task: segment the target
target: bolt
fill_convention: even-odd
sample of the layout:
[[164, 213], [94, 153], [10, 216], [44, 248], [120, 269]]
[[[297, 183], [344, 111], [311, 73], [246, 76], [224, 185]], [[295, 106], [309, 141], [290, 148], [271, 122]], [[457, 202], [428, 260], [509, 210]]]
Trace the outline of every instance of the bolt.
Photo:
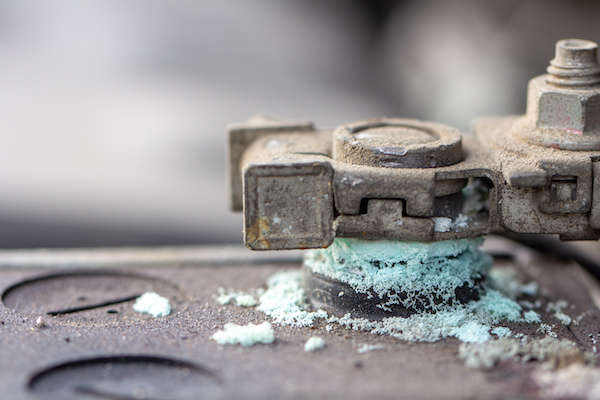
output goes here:
[[597, 59], [597, 51], [598, 45], [594, 42], [586, 40], [576, 39], [565, 39], [557, 42], [556, 45], [555, 58], [551, 60], [547, 71], [550, 75], [548, 76], [547, 81], [552, 84], [564, 86], [590, 86], [600, 83], [600, 65]]
[[565, 39], [557, 42], [555, 55], [547, 69], [548, 73], [532, 79], [529, 83], [527, 113], [529, 121], [533, 126], [523, 130], [523, 136], [531, 143], [566, 150], [595, 150], [600, 148], [600, 64], [597, 59], [598, 45], [592, 41], [576, 39]]

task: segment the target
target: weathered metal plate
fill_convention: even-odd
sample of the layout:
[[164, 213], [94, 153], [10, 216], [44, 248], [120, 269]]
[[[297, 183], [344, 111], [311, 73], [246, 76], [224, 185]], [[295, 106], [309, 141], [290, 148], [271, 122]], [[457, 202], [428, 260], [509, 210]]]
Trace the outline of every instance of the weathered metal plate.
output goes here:
[[246, 167], [244, 174], [244, 232], [246, 245], [254, 250], [314, 248], [328, 247], [333, 241], [333, 191], [332, 187], [333, 169], [327, 162], [293, 162], [282, 164], [252, 164]]
[[[185, 399], [210, 398], [421, 398], [459, 399], [542, 398], [530, 374], [540, 363], [505, 362], [490, 371], [468, 369], [457, 357], [458, 341], [453, 339], [432, 343], [407, 343], [394, 338], [353, 331], [335, 325], [328, 331], [323, 323], [317, 323], [313, 329], [274, 325], [276, 341], [272, 344], [247, 347], [218, 345], [209, 337], [226, 323], [259, 323], [269, 319], [254, 309], [220, 304], [214, 299], [219, 287], [246, 291], [263, 286], [269, 275], [284, 268], [300, 268], [299, 263], [238, 264], [238, 251], [231, 251], [233, 265], [227, 265], [227, 255], [207, 263], [211, 256], [199, 250], [194, 263], [189, 249], [183, 250], [180, 261], [172, 248], [170, 261], [160, 264], [150, 261], [117, 268], [103, 263], [104, 277], [116, 273], [137, 278], [114, 285], [104, 285], [103, 297], [94, 301], [119, 297], [142, 282], [162, 282], [167, 286], [155, 286], [172, 300], [173, 312], [169, 317], [156, 318], [131, 312], [132, 300], [116, 306], [100, 307], [57, 317], [43, 315], [47, 326], [39, 329], [34, 322], [46, 308], [0, 305], [0, 392], [3, 398], [20, 399], [43, 398], [162, 398]], [[543, 303], [564, 299], [574, 306], [566, 312], [574, 316], [586, 313], [579, 325], [567, 328], [559, 324], [552, 314], [540, 311], [545, 322], [556, 325], [557, 336], [577, 341], [581, 348], [591, 351], [600, 329], [600, 313], [594, 304], [576, 266], [563, 264], [521, 248], [502, 245], [494, 251], [514, 254], [523, 268], [522, 273], [541, 283]], [[38, 260], [35, 268], [5, 268], [16, 259], [0, 252], [0, 293], [19, 284], [60, 272], [61, 265], [68, 265], [69, 275], [78, 269], [63, 250], [60, 264], [50, 251], [47, 266]], [[75, 251], [83, 272], [89, 271], [94, 259], [101, 263], [111, 258], [112, 250], [96, 251], [86, 258], [83, 251]], [[40, 284], [33, 303], [58, 295], [63, 302], [69, 298], [67, 289], [60, 293]], [[302, 348], [308, 338], [317, 335], [326, 340], [326, 348], [307, 354]], [[513, 331], [536, 335], [535, 328], [522, 324], [512, 324]], [[385, 346], [385, 351], [357, 352], [364, 344]], [[72, 280], [75, 289], [83, 282], [91, 288], [92, 282]], [[80, 292], [75, 290], [71, 302], [75, 306]], [[20, 251], [21, 261], [27, 260], [27, 252]], [[140, 249], [139, 260], [146, 258]], [[149, 253], [160, 254], [157, 250], [149, 249]]]

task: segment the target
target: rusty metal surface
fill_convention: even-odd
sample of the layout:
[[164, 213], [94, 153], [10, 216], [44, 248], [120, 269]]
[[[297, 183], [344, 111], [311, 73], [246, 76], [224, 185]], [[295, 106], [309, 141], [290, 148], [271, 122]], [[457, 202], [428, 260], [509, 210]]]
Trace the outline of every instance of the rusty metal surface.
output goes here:
[[[408, 343], [389, 337], [353, 331], [334, 325], [329, 332], [323, 323], [317, 323], [314, 328], [296, 328], [274, 325], [276, 340], [273, 344], [248, 347], [218, 345], [209, 337], [226, 323], [257, 323], [269, 319], [256, 310], [217, 303], [215, 297], [219, 286], [244, 291], [264, 286], [267, 276], [282, 269], [299, 268], [299, 264], [248, 264], [228, 265], [226, 255], [216, 264], [200, 262], [196, 266], [183, 251], [180, 258], [174, 251], [170, 262], [160, 265], [141, 258], [137, 266], [110, 268], [101, 262], [92, 270], [99, 254], [90, 251], [90, 262], [78, 269], [76, 261], [68, 262], [68, 251], [61, 254], [64, 264], [53, 262], [45, 266], [40, 263], [34, 268], [0, 269], [0, 291], [4, 294], [0, 310], [0, 390], [3, 398], [20, 399], [55, 398], [157, 399], [236, 398], [434, 398], [457, 399], [541, 398], [530, 376], [540, 363], [505, 362], [491, 370], [468, 369], [457, 357], [458, 341], [454, 339], [431, 343]], [[591, 350], [600, 328], [600, 314], [575, 265], [560, 263], [514, 245], [491, 240], [487, 247], [499, 254], [512, 254], [525, 275], [541, 283], [542, 320], [556, 326], [558, 337], [576, 341], [582, 349]], [[174, 312], [168, 317], [156, 318], [132, 311], [132, 301], [122, 301], [111, 305], [92, 307], [112, 299], [122, 299], [148, 289], [156, 290], [170, 299]], [[571, 316], [585, 315], [578, 326], [563, 327], [551, 313], [544, 313], [545, 303], [566, 299], [573, 306], [567, 311]], [[326, 339], [326, 348], [314, 353], [303, 352], [304, 341], [315, 334]], [[88, 309], [50, 317], [46, 312], [86, 304]], [[535, 328], [524, 324], [510, 324], [512, 331], [536, 336]], [[356, 352], [364, 344], [385, 346], [385, 351]], [[80, 251], [76, 259], [82, 262], [87, 258]], [[104, 250], [107, 260], [113, 250]], [[43, 315], [44, 324], [35, 323]]]
[[[597, 60], [597, 45], [589, 40], [569, 39], [557, 42], [555, 58], [550, 62], [547, 74], [532, 79], [529, 85], [527, 113], [522, 116], [476, 119], [473, 124], [473, 134], [461, 135], [453, 128], [430, 122], [392, 118], [372, 119], [344, 125], [332, 130], [317, 130], [309, 123], [278, 122], [257, 118], [230, 130], [230, 165], [233, 210], [244, 211], [246, 245], [256, 250], [328, 247], [334, 237], [379, 238], [428, 241], [479, 236], [491, 232], [559, 234], [562, 240], [597, 240], [600, 236], [600, 204], [597, 200], [600, 145], [600, 67]], [[481, 188], [480, 206], [473, 208], [469, 198], [474, 190]]]

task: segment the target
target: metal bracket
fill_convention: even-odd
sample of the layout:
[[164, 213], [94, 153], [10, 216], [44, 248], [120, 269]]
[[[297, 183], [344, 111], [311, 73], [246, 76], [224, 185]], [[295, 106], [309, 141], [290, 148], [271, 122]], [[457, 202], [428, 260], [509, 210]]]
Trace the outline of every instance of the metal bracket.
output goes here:
[[532, 79], [529, 86], [527, 114], [515, 117], [477, 119], [473, 125], [473, 136], [441, 124], [408, 119], [374, 119], [343, 125], [333, 130], [316, 130], [310, 122], [279, 122], [256, 117], [246, 124], [234, 126], [229, 130], [232, 207], [245, 213], [245, 242], [250, 249], [263, 250], [327, 247], [335, 237], [432, 241], [477, 236], [492, 232], [546, 233], [559, 235], [563, 240], [596, 239], [600, 236], [600, 166], [600, 69], [596, 56], [597, 45], [593, 42], [571, 39], [558, 42], [556, 56], [548, 70], [549, 74]]

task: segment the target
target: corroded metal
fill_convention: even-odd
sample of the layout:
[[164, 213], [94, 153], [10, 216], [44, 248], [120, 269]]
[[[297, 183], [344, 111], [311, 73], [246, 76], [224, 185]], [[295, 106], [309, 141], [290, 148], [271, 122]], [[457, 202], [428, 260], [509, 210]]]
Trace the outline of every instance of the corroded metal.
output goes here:
[[393, 292], [380, 297], [373, 291], [363, 293], [355, 290], [350, 285], [314, 272], [309, 269], [305, 268], [303, 286], [311, 305], [315, 309], [322, 309], [335, 316], [342, 317], [349, 312], [355, 318], [361, 318], [378, 321], [391, 316], [405, 318], [415, 314], [424, 313], [436, 313], [430, 309], [441, 306], [456, 306], [460, 304], [466, 304], [474, 300], [479, 300], [482, 292], [482, 284], [483, 278], [479, 278], [472, 287], [465, 283], [455, 289], [453, 298], [444, 298], [439, 295], [434, 295], [432, 299], [423, 295], [414, 297], [414, 306], [405, 306], [398, 302], [390, 302], [390, 296], [398, 296], [404, 300], [413, 294], [405, 291]]
[[527, 113], [522, 116], [476, 119], [473, 124], [473, 134], [461, 134], [453, 128], [436, 123], [405, 119], [373, 119], [340, 126], [333, 130], [318, 130], [310, 122], [283, 122], [254, 118], [246, 124], [232, 127], [230, 131], [230, 166], [233, 209], [245, 213], [245, 242], [250, 249], [263, 250], [328, 247], [335, 237], [378, 238], [427, 241], [453, 239], [503, 232], [557, 234], [564, 240], [599, 239], [600, 233], [600, 76], [596, 43], [568, 38], [557, 43], [556, 54], [546, 74], [530, 80]]
[[414, 120], [398, 119], [381, 119], [383, 120], [367, 121], [340, 126], [333, 132], [333, 156], [335, 160], [353, 164], [380, 167], [403, 168], [432, 168], [453, 165], [463, 160], [460, 131], [441, 124]]
[[[269, 320], [255, 308], [221, 304], [214, 300], [219, 288], [227, 286], [248, 294], [264, 285], [266, 277], [283, 270], [301, 267], [300, 261], [282, 263], [274, 260], [288, 252], [252, 252], [227, 246], [222, 248], [183, 248], [135, 250], [107, 249], [33, 251], [29, 250], [0, 250], [0, 294], [12, 287], [21, 287], [20, 292], [13, 292], [12, 303], [0, 303], [1, 336], [0, 389], [3, 398], [20, 400], [101, 398], [106, 399], [161, 398], [178, 399], [216, 398], [340, 398], [512, 398], [543, 399], [531, 377], [531, 370], [547, 370], [547, 364], [539, 360], [503, 362], [491, 371], [467, 368], [458, 357], [458, 340], [444, 340], [434, 343], [415, 343], [347, 328], [319, 319], [310, 329], [274, 324], [276, 340], [272, 345], [240, 346], [220, 346], [209, 338], [226, 323], [244, 325]], [[515, 264], [526, 282], [534, 278], [541, 285], [537, 298], [522, 297], [532, 303], [540, 301], [538, 310], [544, 324], [551, 326], [558, 338], [575, 342], [585, 351], [593, 352], [599, 338], [600, 312], [589, 296], [598, 291], [592, 280], [580, 277], [576, 264], [561, 262], [499, 238], [490, 238], [485, 245], [493, 253], [514, 255], [515, 259], [529, 261]], [[155, 283], [154, 290], [170, 299], [173, 309], [171, 316], [157, 318], [135, 312], [131, 302], [53, 317], [46, 315], [49, 306], [64, 301], [62, 307], [77, 306], [82, 296], [98, 295], [105, 299], [122, 296], [124, 290], [144, 289], [144, 282]], [[83, 275], [93, 267], [127, 274], [133, 278], [113, 285]], [[579, 323], [565, 327], [546, 306], [564, 299], [571, 305], [563, 311]], [[505, 322], [515, 335], [536, 336], [539, 325]], [[310, 336], [318, 336], [326, 340], [326, 348], [314, 353], [304, 353], [303, 347]], [[59, 273], [76, 285], [51, 285], [47, 275]], [[242, 263], [241, 252], [254, 261], [249, 264]], [[46, 325], [41, 327], [35, 322], [42, 315]], [[254, 263], [255, 257], [262, 257], [263, 263]], [[33, 282], [46, 283], [39, 286], [24, 283]], [[108, 261], [117, 259], [118, 267]], [[163, 264], [157, 265], [156, 254]]]

